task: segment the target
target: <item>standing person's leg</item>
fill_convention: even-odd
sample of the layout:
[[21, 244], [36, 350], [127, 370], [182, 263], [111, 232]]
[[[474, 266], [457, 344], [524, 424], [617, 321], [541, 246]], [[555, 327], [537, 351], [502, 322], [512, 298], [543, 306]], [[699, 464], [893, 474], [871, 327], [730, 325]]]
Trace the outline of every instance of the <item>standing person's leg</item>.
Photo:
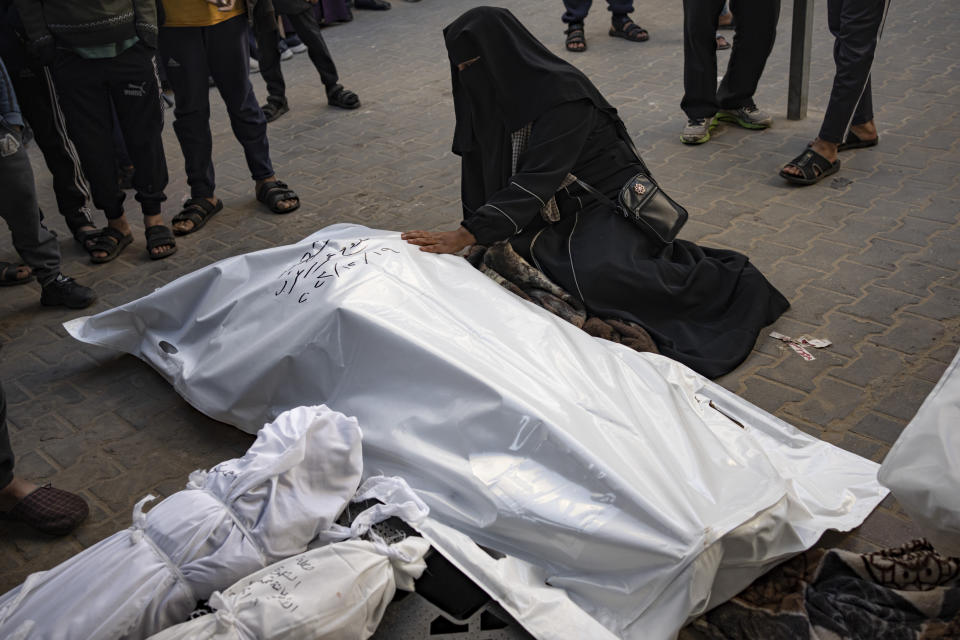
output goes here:
[[889, 7], [889, 0], [828, 0], [828, 24], [835, 37], [834, 54], [837, 69], [829, 101], [819, 135], [809, 147], [780, 170], [780, 175], [792, 183], [803, 185], [813, 184], [839, 170], [838, 150], [870, 146], [877, 144], [877, 132], [873, 119], [870, 74], [875, 51]]
[[830, 96], [819, 135], [821, 140], [838, 144], [843, 142], [852, 124], [863, 124], [873, 120], [870, 73], [876, 49], [890, 0], [828, 0], [828, 18], [831, 31], [835, 35], [834, 54], [836, 72]]
[[136, 44], [112, 60], [110, 86], [118, 124], [135, 169], [132, 182], [143, 214], [148, 253], [152, 259], [160, 259], [176, 253], [176, 243], [171, 232], [163, 223], [161, 212], [162, 202], [166, 200], [164, 192], [168, 182], [168, 174], [162, 142], [163, 105], [153, 51], [144, 44]]
[[253, 28], [257, 45], [260, 73], [264, 80], [268, 93], [267, 102], [261, 107], [268, 123], [286, 113], [289, 109], [285, 93], [285, 83], [281, 68], [281, 57], [278, 49], [279, 41], [279, 31], [274, 20], [268, 18], [268, 14], [257, 15]]
[[[160, 27], [158, 41], [161, 57], [167, 61], [167, 78], [175, 97], [173, 127], [182, 151], [191, 197], [184, 202], [182, 210], [171, 221], [175, 235], [184, 235], [197, 231], [214, 215], [222, 209], [222, 202], [215, 197], [215, 176], [212, 158], [212, 136], [209, 123], [210, 114], [208, 72], [205, 41], [209, 27]], [[249, 61], [247, 37], [243, 37], [238, 45], [244, 50], [244, 60]]]
[[592, 5], [592, 0], [563, 0], [565, 11], [562, 17], [562, 21], [567, 24], [578, 23], [583, 23]]
[[687, 144], [699, 144], [709, 140], [711, 121], [717, 110], [717, 63], [715, 33], [719, 14], [723, 5], [723, 0], [683, 0], [684, 20], [683, 30], [684, 36], [684, 95], [681, 102], [681, 108], [686, 114], [688, 122], [681, 135], [681, 141]]
[[319, 25], [313, 15], [312, 11], [308, 10], [286, 16], [293, 25], [302, 42], [307, 46], [309, 56], [320, 76], [322, 84], [327, 88], [332, 87], [338, 83], [339, 79], [337, 70], [322, 35]]
[[719, 118], [734, 122], [744, 127], [753, 129], [769, 127], [772, 122], [770, 116], [756, 109], [753, 97], [775, 41], [780, 8], [780, 0], [738, 0], [730, 5], [736, 26], [734, 42], [727, 69], [717, 93], [717, 104], [722, 111]]
[[115, 109], [112, 114], [113, 118], [112, 135], [117, 166], [118, 182], [122, 190], [132, 189], [133, 185], [133, 178], [135, 171], [134, 163], [129, 154], [122, 130]]
[[182, 151], [191, 198], [214, 198], [215, 177], [212, 159], [212, 136], [209, 125], [210, 112], [208, 74], [204, 38], [205, 27], [161, 27], [159, 34], [159, 47], [167, 61], [167, 77], [175, 96], [174, 119], [173, 127]]
[[[273, 168], [270, 160], [265, 117], [257, 103], [249, 78], [241, 33], [246, 27], [246, 16], [241, 15], [206, 28], [205, 44], [208, 67], [227, 109], [234, 135], [243, 148], [252, 179], [259, 181], [273, 175]], [[263, 56], [264, 44], [258, 44]]]
[[23, 113], [34, 132], [35, 139], [43, 154], [45, 162], [53, 178], [53, 186], [58, 207], [75, 239], [82, 244], [96, 229], [87, 205], [91, 197], [76, 150], [66, 131], [66, 126], [58, 104], [49, 70], [40, 66], [29, 66], [11, 78]]
[[0, 200], [0, 214], [10, 229], [14, 247], [33, 272], [42, 286], [57, 276], [60, 271], [61, 258], [57, 239], [43, 224], [36, 195], [34, 177], [28, 155], [22, 144], [22, 133], [0, 125], [0, 190], [4, 195]]
[[587, 15], [592, 4], [592, 0], [563, 0], [565, 10], [561, 19], [567, 25], [565, 46], [568, 51], [577, 52], [585, 51], [587, 47], [584, 32], [584, 22]]
[[238, 16], [208, 28], [206, 35], [206, 51], [208, 66], [227, 109], [234, 135], [243, 148], [248, 167], [255, 182], [258, 200], [265, 203], [274, 213], [287, 213], [299, 207], [299, 198], [275, 177], [269, 153], [266, 121], [263, 113], [257, 103], [248, 75], [244, 41], [241, 35], [246, 27], [246, 16]]
[[83, 59], [73, 53], [62, 53], [54, 67], [53, 75], [59, 101], [62, 107], [70, 136], [76, 146], [84, 173], [89, 181], [95, 206], [103, 210], [107, 218], [107, 225], [87, 247], [92, 262], [99, 263], [111, 261], [133, 240], [129, 225], [125, 217], [123, 204], [125, 196], [118, 183], [112, 132], [113, 125], [112, 108], [106, 74], [110, 60]]
[[346, 89], [340, 84], [337, 70], [322, 35], [321, 30], [312, 11], [308, 10], [287, 16], [296, 29], [301, 39], [308, 49], [308, 54], [319, 74], [330, 105], [347, 109], [357, 109], [360, 105], [360, 101], [356, 93]]
[[26, 264], [30, 266], [42, 288], [41, 303], [48, 306], [66, 306], [72, 308], [85, 308], [94, 302], [96, 297], [93, 291], [62, 275], [60, 271], [61, 259], [57, 238], [43, 225], [42, 215], [37, 202], [34, 178], [28, 154], [22, 145], [21, 131], [0, 125], [0, 191], [5, 195], [0, 201], [0, 214], [10, 229], [14, 247]]

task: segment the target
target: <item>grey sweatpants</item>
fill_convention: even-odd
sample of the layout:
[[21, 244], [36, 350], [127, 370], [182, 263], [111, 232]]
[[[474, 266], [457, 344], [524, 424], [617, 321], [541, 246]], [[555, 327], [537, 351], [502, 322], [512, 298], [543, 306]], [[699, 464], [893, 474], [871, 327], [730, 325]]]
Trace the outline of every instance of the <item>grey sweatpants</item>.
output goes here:
[[42, 221], [43, 216], [38, 204], [33, 173], [27, 153], [23, 146], [20, 131], [0, 123], [0, 195], [0, 214], [11, 231], [14, 247], [26, 264], [30, 266], [41, 285], [51, 281], [60, 271], [61, 257], [56, 236], [45, 227]]

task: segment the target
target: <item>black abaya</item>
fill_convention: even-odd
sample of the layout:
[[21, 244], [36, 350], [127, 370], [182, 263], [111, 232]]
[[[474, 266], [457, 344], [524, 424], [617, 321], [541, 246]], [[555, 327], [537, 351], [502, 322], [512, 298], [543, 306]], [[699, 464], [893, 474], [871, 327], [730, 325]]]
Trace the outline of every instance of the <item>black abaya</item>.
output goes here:
[[[626, 319], [638, 323], [650, 333], [661, 352], [712, 378], [732, 370], [748, 355], [762, 326], [772, 323], [790, 304], [741, 253], [705, 248], [677, 239], [665, 250], [636, 227], [574, 185], [557, 191], [569, 172], [615, 199], [624, 182], [639, 171], [641, 161], [633, 154], [620, 119], [583, 74], [548, 51], [504, 9], [479, 8], [467, 12], [445, 30], [454, 78], [454, 95], [458, 119], [453, 150], [462, 156], [463, 226], [483, 245], [509, 238], [515, 249], [559, 285], [582, 300], [591, 315]], [[532, 121], [529, 141], [512, 172], [510, 133]], [[556, 194], [561, 220], [548, 224], [540, 215], [541, 207]], [[456, 63], [480, 58], [460, 72]], [[543, 74], [542, 86], [530, 87], [538, 73]], [[512, 62], [499, 61], [505, 54]]]

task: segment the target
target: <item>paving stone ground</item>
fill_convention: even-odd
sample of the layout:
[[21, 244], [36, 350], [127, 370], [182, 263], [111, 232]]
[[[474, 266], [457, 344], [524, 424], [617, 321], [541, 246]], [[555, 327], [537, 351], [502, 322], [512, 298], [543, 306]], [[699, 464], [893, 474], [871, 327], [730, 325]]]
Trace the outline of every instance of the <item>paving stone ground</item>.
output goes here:
[[[703, 147], [681, 146], [682, 39], [680, 3], [638, 2], [637, 20], [652, 33], [649, 43], [635, 44], [606, 36], [607, 13], [600, 1], [587, 21], [588, 52], [574, 55], [562, 51], [561, 2], [519, 0], [503, 3], [552, 49], [584, 70], [619, 111], [656, 176], [691, 212], [683, 238], [746, 252], [793, 304], [772, 328], [785, 334], [827, 337], [835, 343], [808, 363], [777, 341], [762, 336], [748, 359], [719, 383], [810, 434], [880, 462], [960, 346], [960, 43], [960, 19], [951, 0], [901, 0], [892, 4], [874, 68], [873, 83], [881, 145], [844, 154], [842, 172], [814, 187], [789, 187], [775, 172], [816, 135], [834, 69], [823, 1], [817, 3], [808, 118], [799, 122], [785, 119], [791, 2], [784, 1], [777, 44], [757, 94], [757, 102], [777, 117], [773, 129], [756, 133], [723, 125]], [[292, 111], [268, 127], [277, 173], [298, 191], [305, 205], [292, 216], [275, 216], [258, 207], [244, 162], [215, 89], [211, 93], [218, 192], [226, 207], [202, 232], [179, 240], [179, 254], [164, 261], [149, 261], [139, 225], [135, 242], [116, 262], [93, 266], [71, 239], [54, 205], [49, 176], [35, 148], [32, 152], [40, 197], [49, 225], [60, 234], [65, 272], [94, 287], [101, 296], [92, 313], [130, 301], [181, 275], [228, 256], [292, 242], [328, 224], [346, 221], [387, 229], [450, 228], [459, 220], [459, 162], [449, 151], [454, 117], [441, 28], [477, 1], [427, 0], [416, 4], [395, 1], [390, 12], [355, 11], [356, 21], [324, 30], [345, 85], [359, 92], [364, 106], [353, 113], [327, 107], [317, 78], [305, 54], [284, 63]], [[11, 433], [19, 474], [82, 493], [92, 506], [90, 520], [75, 533], [62, 539], [38, 538], [19, 526], [0, 524], [0, 593], [129, 524], [133, 503], [148, 492], [163, 497], [181, 489], [189, 472], [241, 454], [253, 439], [192, 409], [144, 363], [70, 340], [60, 324], [79, 314], [40, 308], [35, 284], [0, 291], [0, 376], [7, 393]], [[905, 542], [918, 532], [896, 503], [890, 498], [853, 534], [829, 534], [823, 543], [864, 551]], [[180, 150], [173, 134], [171, 112], [163, 135], [171, 175], [167, 219], [187, 193]], [[8, 232], [0, 230], [0, 260], [15, 259]], [[261, 79], [253, 76], [258, 97], [265, 96]]]

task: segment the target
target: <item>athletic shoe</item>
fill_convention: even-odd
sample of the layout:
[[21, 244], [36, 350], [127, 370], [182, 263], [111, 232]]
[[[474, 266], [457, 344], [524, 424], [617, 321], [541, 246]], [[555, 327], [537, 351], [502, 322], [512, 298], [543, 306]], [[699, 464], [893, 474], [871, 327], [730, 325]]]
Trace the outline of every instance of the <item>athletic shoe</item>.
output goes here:
[[704, 118], [688, 118], [687, 123], [682, 132], [681, 137], [681, 143], [692, 145], [706, 143], [710, 138], [710, 129], [714, 126], [714, 122], [710, 119]]
[[744, 128], [751, 129], [762, 129], [769, 128], [772, 124], [772, 117], [751, 103], [750, 105], [734, 109], [720, 109], [715, 117], [716, 120], [735, 123]]
[[308, 49], [307, 45], [301, 43], [296, 44], [289, 48], [295, 54], [305, 53]]
[[58, 274], [55, 278], [42, 286], [41, 304], [45, 306], [62, 306], [74, 309], [83, 309], [93, 304], [96, 300], [96, 295], [93, 290], [78, 283], [72, 278]]
[[257, 73], [260, 71], [260, 67], [259, 62], [256, 58], [250, 57], [249, 62], [250, 73]]

